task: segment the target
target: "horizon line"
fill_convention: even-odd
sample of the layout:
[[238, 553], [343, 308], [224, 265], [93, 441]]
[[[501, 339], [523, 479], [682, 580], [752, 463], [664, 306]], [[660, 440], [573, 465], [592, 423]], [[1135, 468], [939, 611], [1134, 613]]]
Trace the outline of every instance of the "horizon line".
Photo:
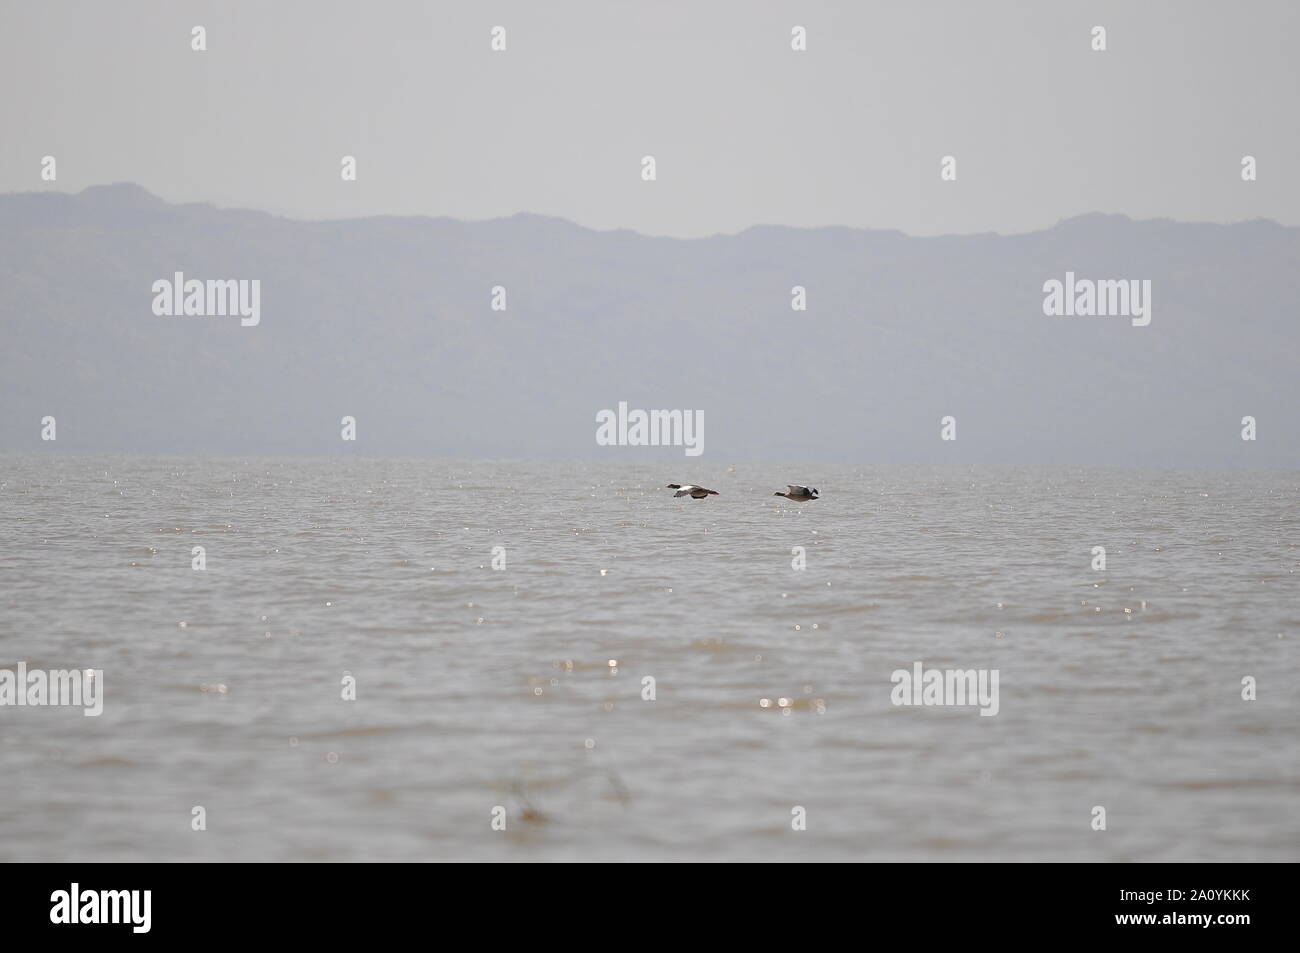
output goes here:
[[[691, 466], [675, 468], [674, 464], [683, 458], [651, 455], [643, 463], [625, 455], [593, 456], [463, 456], [445, 454], [397, 453], [251, 451], [175, 449], [106, 449], [45, 447], [29, 449], [0, 447], [0, 457], [45, 455], [68, 457], [172, 457], [194, 459], [285, 461], [312, 460], [330, 461], [351, 460], [377, 463], [399, 461], [449, 462], [483, 464], [631, 464], [671, 472]], [[1179, 471], [1300, 473], [1300, 465], [1257, 464], [1243, 463], [1134, 465], [1075, 462], [1018, 462], [940, 461], [916, 459], [872, 460], [850, 460], [827, 457], [753, 458], [730, 457], [699, 465], [700, 469], [723, 467], [829, 466], [862, 467], [918, 467], [964, 469], [1018, 469], [1037, 468], [1120, 471]]]
[[719, 232], [691, 237], [649, 233], [626, 227], [596, 228], [563, 216], [526, 211], [478, 219], [467, 219], [424, 213], [376, 213], [339, 217], [307, 217], [270, 211], [245, 205], [220, 205], [212, 201], [172, 201], [135, 182], [117, 181], [87, 185], [76, 192], [52, 189], [0, 192], [0, 199], [27, 196], [53, 196], [75, 199], [91, 193], [117, 189], [137, 190], [149, 198], [175, 208], [201, 207], [220, 212], [250, 213], [284, 221], [306, 224], [332, 224], [379, 219], [413, 219], [451, 222], [467, 226], [491, 224], [521, 218], [531, 218], [560, 223], [597, 234], [629, 234], [644, 238], [689, 242], [738, 237], [756, 230], [827, 231], [844, 231], [894, 234], [905, 238], [926, 239], [987, 237], [1010, 238], [1041, 234], [1083, 219], [1118, 219], [1131, 224], [1168, 224], [1227, 228], [1263, 224], [1280, 229], [1300, 229], [1300, 225], [1285, 225], [1275, 219], [1259, 217], [1228, 222], [1179, 220], [1168, 217], [1136, 219], [1124, 213], [1096, 211], [1079, 213], [1059, 219], [1051, 225], [1026, 231], [1012, 232], [985, 231], [932, 234], [915, 234], [895, 228], [838, 224], [822, 225], [788, 225], [769, 223], [756, 223], [734, 232]]

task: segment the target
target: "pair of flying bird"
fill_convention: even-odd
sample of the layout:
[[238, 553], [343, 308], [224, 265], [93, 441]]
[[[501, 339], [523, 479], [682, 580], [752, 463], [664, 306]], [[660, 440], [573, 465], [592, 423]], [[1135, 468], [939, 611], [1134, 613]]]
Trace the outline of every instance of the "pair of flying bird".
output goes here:
[[[819, 490], [802, 485], [788, 485], [788, 492], [773, 494], [795, 501], [802, 502], [814, 500], [819, 498]], [[696, 485], [669, 484], [666, 488], [677, 490], [673, 497], [690, 496], [694, 499], [704, 499], [709, 495], [719, 495], [718, 492]]]

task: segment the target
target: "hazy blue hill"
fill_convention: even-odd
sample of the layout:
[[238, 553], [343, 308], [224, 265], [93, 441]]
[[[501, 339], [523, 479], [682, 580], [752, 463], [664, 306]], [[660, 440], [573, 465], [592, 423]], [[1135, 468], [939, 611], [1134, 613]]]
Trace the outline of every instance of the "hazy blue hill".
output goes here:
[[[485, 222], [389, 217], [306, 223], [248, 211], [168, 203], [131, 184], [67, 194], [0, 195], [0, 450], [39, 449], [39, 418], [57, 416], [60, 450], [93, 449], [520, 456], [665, 455], [680, 459], [682, 451], [597, 448], [594, 413], [625, 399], [632, 407], [704, 409], [706, 460], [803, 458], [860, 461], [1074, 462], [1113, 465], [1300, 465], [1296, 309], [1300, 296], [1300, 230], [1258, 220], [1224, 227], [1089, 214], [1030, 235], [917, 238], [890, 231], [765, 227], [693, 241], [589, 230], [566, 221], [527, 214]], [[1151, 278], [1153, 323], [1137, 329], [1124, 317], [1044, 317], [1042, 283], [1071, 269], [1082, 278]], [[189, 278], [259, 278], [262, 283], [262, 323], [249, 329], [230, 317], [154, 317], [151, 284], [177, 271]], [[339, 418], [356, 415], [361, 439], [354, 445], [339, 440]], [[939, 441], [939, 417], [958, 417], [958, 441]], [[1259, 419], [1258, 443], [1239, 440], [1241, 416]], [[790, 311], [790, 287], [808, 288], [808, 312]], [[490, 311], [490, 288], [508, 288], [509, 311]]]

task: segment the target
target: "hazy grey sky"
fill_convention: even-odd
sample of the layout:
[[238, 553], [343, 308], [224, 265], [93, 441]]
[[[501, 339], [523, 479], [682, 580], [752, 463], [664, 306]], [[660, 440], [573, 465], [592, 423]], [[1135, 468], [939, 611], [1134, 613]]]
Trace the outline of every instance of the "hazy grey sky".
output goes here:
[[[1300, 94], [1300, 4], [1293, 2], [771, 2], [526, 0], [522, 2], [20, 2], [0, 0], [0, 191], [77, 190], [97, 182], [134, 181], [170, 200], [204, 200], [315, 218], [387, 213], [489, 218], [525, 211], [566, 217], [588, 226], [684, 236], [737, 231], [759, 223], [897, 228], [915, 234], [1027, 231], [1085, 211], [1215, 222], [1265, 217], [1300, 225]], [[1239, 162], [1247, 153], [1258, 158], [1258, 182], [1242, 182]], [[340, 180], [340, 158], [357, 156], [358, 182]], [[940, 182], [940, 158], [956, 156], [958, 181]], [[57, 183], [39, 179], [44, 155], [57, 157]], [[658, 182], [641, 181], [640, 158], [657, 159]], [[794, 25], [807, 27], [808, 51], [790, 50]], [[490, 50], [490, 29], [507, 28], [507, 51]], [[1108, 51], [1092, 52], [1090, 30], [1106, 27]], [[189, 48], [194, 25], [207, 29], [207, 52]]]

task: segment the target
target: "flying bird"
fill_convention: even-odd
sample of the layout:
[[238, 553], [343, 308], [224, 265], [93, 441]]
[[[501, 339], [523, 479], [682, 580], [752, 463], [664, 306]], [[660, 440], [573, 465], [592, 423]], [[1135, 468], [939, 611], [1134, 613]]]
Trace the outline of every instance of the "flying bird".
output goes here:
[[777, 492], [773, 495], [784, 497], [793, 501], [803, 502], [819, 499], [819, 492], [817, 489], [808, 487], [803, 485], [788, 485], [788, 492], [784, 493]]
[[709, 495], [719, 495], [718, 492], [695, 485], [689, 484], [685, 485], [673, 484], [668, 484], [666, 488], [675, 489], [674, 498], [683, 497], [688, 495], [695, 499], [704, 499]]

